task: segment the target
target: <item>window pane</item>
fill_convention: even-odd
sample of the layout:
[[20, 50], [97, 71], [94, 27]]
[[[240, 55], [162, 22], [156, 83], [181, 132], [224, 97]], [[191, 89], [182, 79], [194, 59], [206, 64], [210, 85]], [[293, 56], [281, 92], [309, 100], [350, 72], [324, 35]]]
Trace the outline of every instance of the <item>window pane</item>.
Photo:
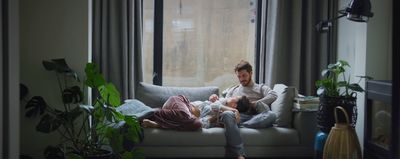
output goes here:
[[222, 90], [234, 84], [238, 83], [233, 70], [235, 65], [242, 59], [247, 60], [254, 65], [255, 35], [255, 20], [256, 12], [255, 0], [164, 0], [163, 57], [163, 85], [170, 86], [217, 86]]
[[[256, 0], [195, 0], [164, 0], [163, 57], [163, 85], [170, 86], [217, 86], [222, 90], [227, 87], [237, 83], [233, 70], [234, 66], [242, 59], [250, 61], [254, 66], [255, 36]], [[143, 44], [144, 48], [143, 53], [144, 82], [148, 83], [152, 83], [153, 77], [153, 46], [154, 0], [147, 0], [143, 2], [144, 12], [144, 35]]]
[[143, 2], [143, 54], [142, 58], [143, 70], [143, 81], [146, 83], [152, 83], [153, 79], [153, 50], [154, 45], [153, 44], [153, 35], [154, 31], [153, 27], [154, 19], [154, 0], [146, 0], [144, 1]]

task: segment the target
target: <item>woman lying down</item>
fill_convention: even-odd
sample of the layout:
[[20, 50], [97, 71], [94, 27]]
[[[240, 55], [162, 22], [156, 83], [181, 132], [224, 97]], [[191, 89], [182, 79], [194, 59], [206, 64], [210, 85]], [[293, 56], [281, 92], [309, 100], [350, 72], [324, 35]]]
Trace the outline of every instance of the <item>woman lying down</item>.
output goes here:
[[190, 102], [184, 95], [174, 96], [170, 97], [164, 104], [161, 109], [157, 109], [154, 114], [154, 115], [147, 119], [143, 119], [142, 125], [143, 127], [156, 128], [160, 128], [177, 130], [186, 131], [194, 131], [203, 128], [218, 127], [223, 125], [220, 121], [220, 114], [226, 111], [234, 112], [234, 120], [237, 125], [240, 121], [240, 112], [244, 112], [248, 110], [250, 102], [246, 96], [240, 96], [228, 98], [224, 98], [218, 99], [217, 95], [214, 94], [210, 96], [208, 101], [200, 101]]

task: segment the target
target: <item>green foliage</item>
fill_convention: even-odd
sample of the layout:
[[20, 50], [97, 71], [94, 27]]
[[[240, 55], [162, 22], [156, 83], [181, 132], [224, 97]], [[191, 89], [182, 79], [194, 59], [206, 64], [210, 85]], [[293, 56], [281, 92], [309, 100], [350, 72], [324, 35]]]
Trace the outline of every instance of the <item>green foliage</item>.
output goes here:
[[[91, 63], [87, 64], [85, 70], [86, 76], [85, 85], [92, 88], [98, 96], [94, 98], [94, 105], [84, 105], [83, 100], [84, 95], [82, 89], [78, 85], [80, 82], [78, 74], [69, 67], [64, 59], [54, 59], [50, 61], [43, 61], [43, 65], [46, 70], [55, 72], [60, 90], [60, 97], [63, 104], [62, 109], [50, 105], [40, 96], [34, 96], [26, 104], [26, 116], [31, 118], [40, 117], [40, 120], [36, 127], [36, 131], [47, 133], [57, 132], [63, 137], [63, 142], [55, 146], [48, 146], [45, 151], [46, 158], [75, 159], [85, 158], [103, 151], [99, 151], [103, 145], [110, 145], [116, 158], [124, 158], [129, 154], [135, 156], [140, 153], [134, 144], [140, 142], [143, 138], [143, 132], [136, 118], [124, 115], [116, 111], [116, 107], [120, 106], [120, 93], [113, 84], [106, 81], [95, 64]], [[125, 142], [131, 143], [131, 146], [125, 146]]]
[[[320, 80], [316, 81], [316, 85], [318, 88], [317, 93], [319, 96], [323, 96], [336, 97], [343, 96], [348, 97], [352, 95], [353, 93], [358, 92], [362, 92], [365, 90], [358, 84], [363, 78], [368, 79], [372, 79], [371, 77], [367, 76], [356, 76], [361, 78], [360, 79], [357, 83], [350, 83], [350, 78], [349, 76], [346, 80], [346, 73], [345, 75], [346, 67], [350, 67], [351, 66], [347, 62], [343, 60], [339, 60], [338, 62], [333, 64], [329, 64], [327, 68], [322, 71], [321, 74], [324, 78]], [[343, 78], [343, 80], [338, 79], [341, 74]], [[341, 89], [345, 90], [341, 92]]]

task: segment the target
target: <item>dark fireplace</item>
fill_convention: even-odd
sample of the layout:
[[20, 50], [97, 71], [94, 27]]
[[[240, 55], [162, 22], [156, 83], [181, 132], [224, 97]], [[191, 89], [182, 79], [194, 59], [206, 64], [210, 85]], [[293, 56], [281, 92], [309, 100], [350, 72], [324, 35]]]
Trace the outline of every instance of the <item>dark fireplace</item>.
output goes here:
[[393, 145], [393, 135], [399, 135], [397, 134], [392, 134], [393, 130], [391, 129], [397, 128], [392, 121], [392, 116], [395, 115], [392, 110], [392, 81], [368, 80], [366, 88], [366, 102], [365, 125], [364, 148], [364, 159], [388, 159], [392, 158]]

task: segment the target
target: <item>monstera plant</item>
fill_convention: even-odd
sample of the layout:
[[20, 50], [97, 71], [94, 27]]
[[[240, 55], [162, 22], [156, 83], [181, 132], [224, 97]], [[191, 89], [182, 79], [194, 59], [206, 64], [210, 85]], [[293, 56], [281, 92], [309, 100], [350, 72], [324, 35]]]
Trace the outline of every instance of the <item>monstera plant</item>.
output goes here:
[[[322, 131], [329, 132], [331, 128], [335, 123], [333, 113], [335, 106], [342, 106], [346, 110], [349, 115], [351, 119], [351, 126], [355, 127], [357, 117], [357, 113], [356, 102], [357, 92], [362, 92], [365, 90], [358, 83], [363, 79], [373, 79], [368, 76], [356, 76], [360, 78], [357, 83], [351, 83], [350, 75], [346, 76], [346, 68], [350, 67], [347, 61], [339, 60], [338, 62], [328, 65], [320, 74], [324, 77], [320, 80], [316, 80], [317, 92], [320, 98], [320, 103], [319, 110], [317, 114], [317, 118], [318, 124]], [[340, 113], [339, 116], [340, 119], [345, 118]]]
[[[360, 78], [360, 80], [356, 83], [351, 83], [350, 80], [350, 76], [346, 77], [345, 70], [346, 72], [346, 67], [350, 67], [350, 66], [347, 61], [341, 60], [337, 61], [339, 62], [333, 64], [329, 64], [327, 68], [322, 71], [321, 74], [324, 78], [316, 82], [317, 88], [318, 86], [317, 94], [320, 96], [341, 97], [339, 96], [345, 97], [349, 97], [356, 92], [363, 92], [364, 90], [359, 84], [362, 78], [371, 79], [373, 79], [371, 77], [367, 76], [356, 76]], [[339, 75], [342, 75], [343, 80], [339, 80]]]
[[46, 70], [55, 73], [60, 93], [61, 105], [48, 104], [42, 96], [34, 96], [26, 103], [26, 117], [34, 118], [39, 116], [40, 120], [36, 127], [36, 130], [43, 133], [50, 133], [57, 132], [62, 138], [61, 142], [57, 145], [47, 147], [44, 153], [46, 158], [50, 159], [59, 158], [69, 158], [73, 159], [88, 158], [145, 158], [140, 150], [135, 147], [135, 143], [140, 142], [143, 138], [143, 131], [135, 117], [129, 116], [125, 116], [115, 109], [121, 104], [119, 92], [113, 84], [106, 81], [95, 64], [89, 63], [85, 67], [86, 78], [84, 85], [90, 87], [94, 90], [93, 105], [84, 104], [84, 90], [78, 85], [83, 85], [79, 78], [78, 74], [67, 65], [65, 59], [54, 59], [50, 61], [43, 61], [43, 65]]

